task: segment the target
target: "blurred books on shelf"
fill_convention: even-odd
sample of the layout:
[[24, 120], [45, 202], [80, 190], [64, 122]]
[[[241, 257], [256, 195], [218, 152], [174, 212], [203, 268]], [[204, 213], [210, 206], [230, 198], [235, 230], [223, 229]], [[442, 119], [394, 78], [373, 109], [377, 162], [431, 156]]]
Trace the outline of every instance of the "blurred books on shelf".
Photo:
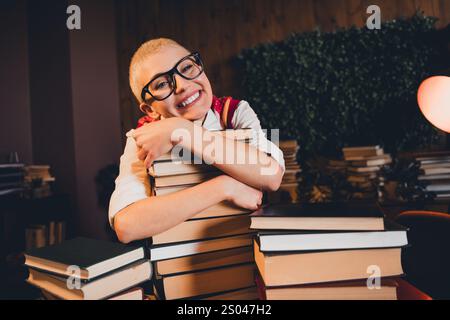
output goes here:
[[302, 170], [297, 160], [297, 155], [299, 148], [299, 146], [296, 140], [287, 140], [279, 142], [279, 147], [283, 154], [285, 162], [285, 172], [279, 190], [272, 192], [268, 193], [268, 203], [292, 202], [294, 203], [299, 201], [298, 190], [300, 179], [301, 179], [300, 174]]
[[439, 155], [419, 154], [412, 159], [417, 163], [419, 171], [417, 178], [417, 185], [422, 187], [425, 193], [426, 194], [439, 201], [446, 201], [450, 200], [450, 155], [446, 154]]
[[135, 287], [138, 285], [149, 280], [152, 275], [152, 267], [150, 261], [145, 258], [145, 251], [144, 247], [129, 246], [118, 243], [82, 238], [75, 238], [56, 245], [43, 247], [29, 250], [25, 253], [25, 264], [29, 270], [27, 282], [43, 291], [43, 296], [48, 299], [83, 300], [93, 300], [104, 299], [121, 300], [125, 299], [142, 300], [142, 290]]
[[30, 250], [34, 248], [38, 248], [61, 243], [65, 240], [66, 228], [66, 221], [49, 221], [48, 224], [41, 224], [29, 225], [25, 230], [25, 244], [26, 250]]
[[382, 167], [392, 163], [392, 159], [389, 154], [385, 154], [383, 148], [377, 145], [373, 146], [357, 147], [348, 147], [342, 149], [343, 159], [331, 160], [328, 161], [327, 170], [328, 174], [333, 175], [338, 174], [346, 180], [345, 187], [341, 187], [339, 191], [339, 198], [350, 200], [375, 200], [383, 198], [382, 190], [385, 180], [382, 171]]
[[16, 163], [10, 164], [0, 164], [0, 196], [2, 196], [10, 194], [19, 193], [23, 192], [25, 188], [25, 184], [24, 177], [25, 176], [24, 169], [24, 164]]
[[[396, 299], [397, 284], [387, 278], [402, 276], [401, 254], [402, 248], [408, 244], [406, 230], [402, 227], [384, 220], [384, 216], [378, 207], [351, 203], [345, 204], [314, 204], [304, 205], [294, 204], [270, 205], [262, 208], [251, 215], [253, 228], [257, 229], [257, 235], [254, 241], [254, 255], [259, 274], [256, 280], [261, 295], [269, 299], [330, 299], [334, 300], [349, 299]], [[368, 290], [366, 281], [377, 269], [382, 277], [382, 290]]]
[[27, 196], [30, 198], [43, 198], [52, 195], [51, 184], [56, 180], [50, 173], [50, 165], [31, 165], [29, 166], [25, 166], [24, 170], [25, 172], [25, 182], [27, 186], [28, 192]]

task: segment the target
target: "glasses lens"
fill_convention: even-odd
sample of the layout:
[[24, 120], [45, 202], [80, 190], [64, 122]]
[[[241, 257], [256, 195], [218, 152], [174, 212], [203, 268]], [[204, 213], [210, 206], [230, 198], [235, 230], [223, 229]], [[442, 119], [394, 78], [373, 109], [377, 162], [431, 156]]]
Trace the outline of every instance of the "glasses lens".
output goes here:
[[148, 88], [152, 96], [157, 99], [163, 99], [170, 95], [173, 89], [173, 84], [172, 80], [169, 75], [161, 75], [161, 76], [155, 79], [149, 84]]
[[195, 61], [197, 60], [193, 57], [189, 57], [184, 60], [178, 65], [177, 69], [180, 74], [187, 79], [193, 79], [197, 77], [202, 73], [203, 69], [203, 68], [200, 61]]

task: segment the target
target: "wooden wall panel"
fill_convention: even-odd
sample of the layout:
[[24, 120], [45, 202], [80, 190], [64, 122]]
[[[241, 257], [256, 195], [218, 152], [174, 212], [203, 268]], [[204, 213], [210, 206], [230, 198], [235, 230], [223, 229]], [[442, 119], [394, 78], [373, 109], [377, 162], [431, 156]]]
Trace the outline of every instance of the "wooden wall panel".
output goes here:
[[128, 85], [128, 67], [132, 54], [141, 42], [149, 39], [163, 36], [175, 39], [190, 49], [200, 51], [205, 61], [208, 75], [216, 95], [231, 95], [240, 97], [240, 83], [231, 62], [241, 50], [265, 42], [282, 40], [293, 32], [313, 31], [317, 28], [326, 31], [333, 31], [336, 27], [363, 26], [367, 18], [366, 9], [371, 4], [380, 5], [383, 21], [412, 15], [417, 11], [422, 11], [427, 15], [437, 16], [440, 20], [438, 26], [443, 27], [450, 23], [450, 0], [238, 0], [116, 0], [118, 53], [120, 77], [120, 88], [122, 123], [123, 133], [134, 126], [140, 113]]

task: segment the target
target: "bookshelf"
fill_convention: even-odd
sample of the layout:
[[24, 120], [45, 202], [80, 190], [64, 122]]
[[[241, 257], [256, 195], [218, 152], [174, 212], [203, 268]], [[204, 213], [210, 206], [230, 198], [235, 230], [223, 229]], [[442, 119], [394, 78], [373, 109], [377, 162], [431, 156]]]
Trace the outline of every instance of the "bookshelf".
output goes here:
[[22, 266], [23, 263], [21, 254], [25, 251], [26, 246], [25, 233], [26, 228], [31, 225], [49, 225], [50, 221], [61, 221], [66, 222], [66, 227], [71, 215], [71, 207], [69, 195], [63, 194], [58, 194], [47, 197], [36, 199], [25, 199], [19, 194], [4, 196], [0, 198], [0, 272], [2, 279], [7, 279], [4, 287], [1, 291], [5, 290], [7, 292], [0, 292], [1, 297], [4, 293], [6, 297], [25, 298], [34, 298], [36, 292], [28, 287], [24, 281], [27, 275]]

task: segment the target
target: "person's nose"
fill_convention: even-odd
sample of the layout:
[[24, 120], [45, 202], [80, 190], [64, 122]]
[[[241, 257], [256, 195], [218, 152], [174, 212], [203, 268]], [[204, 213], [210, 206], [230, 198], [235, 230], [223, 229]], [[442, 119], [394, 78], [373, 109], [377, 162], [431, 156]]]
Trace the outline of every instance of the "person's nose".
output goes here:
[[190, 81], [176, 74], [174, 75], [175, 89], [175, 94], [183, 93], [189, 87], [190, 83]]

